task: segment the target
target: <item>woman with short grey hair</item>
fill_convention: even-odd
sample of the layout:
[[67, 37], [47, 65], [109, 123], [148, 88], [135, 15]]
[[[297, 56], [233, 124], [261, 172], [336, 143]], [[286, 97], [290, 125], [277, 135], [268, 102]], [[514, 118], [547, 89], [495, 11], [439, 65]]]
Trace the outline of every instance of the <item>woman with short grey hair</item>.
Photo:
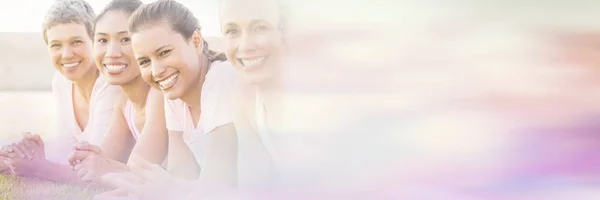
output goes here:
[[45, 136], [43, 140], [39, 135], [26, 134], [20, 142], [5, 147], [0, 153], [5, 165], [9, 168], [11, 173], [20, 176], [36, 177], [53, 181], [79, 183], [77, 175], [69, 165], [67, 158], [73, 147], [77, 142], [86, 141], [92, 144], [99, 145], [102, 141], [108, 127], [113, 107], [122, 95], [119, 87], [108, 84], [99, 72], [93, 58], [93, 40], [94, 24], [96, 15], [90, 5], [82, 0], [57, 0], [52, 4], [45, 17], [42, 27], [43, 37], [48, 48], [52, 63], [57, 72], [53, 78], [52, 87], [53, 94], [57, 103], [57, 128], [55, 134]]

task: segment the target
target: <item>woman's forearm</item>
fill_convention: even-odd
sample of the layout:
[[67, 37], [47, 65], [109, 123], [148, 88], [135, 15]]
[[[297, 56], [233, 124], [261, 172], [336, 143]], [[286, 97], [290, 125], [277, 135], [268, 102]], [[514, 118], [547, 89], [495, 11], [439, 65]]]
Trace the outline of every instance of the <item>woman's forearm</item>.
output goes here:
[[200, 167], [196, 161], [193, 154], [190, 150], [185, 147], [179, 149], [180, 151], [176, 150], [168, 153], [171, 155], [169, 156], [168, 171], [176, 177], [183, 178], [189, 180], [195, 180], [199, 178], [200, 172]]
[[129, 169], [127, 165], [127, 164], [114, 160], [109, 160], [110, 164], [116, 172], [122, 172], [129, 171]]
[[36, 176], [43, 179], [56, 182], [75, 184], [80, 185], [84, 184], [84, 182], [80, 180], [76, 173], [71, 166], [60, 164], [54, 163], [50, 161], [46, 161], [38, 170]]

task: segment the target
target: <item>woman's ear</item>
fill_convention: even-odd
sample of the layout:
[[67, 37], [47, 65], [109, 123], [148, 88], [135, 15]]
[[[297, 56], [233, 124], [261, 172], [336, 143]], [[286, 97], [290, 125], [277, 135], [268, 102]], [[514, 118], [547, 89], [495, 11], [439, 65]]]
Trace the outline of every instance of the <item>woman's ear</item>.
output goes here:
[[197, 53], [201, 54], [203, 51], [204, 45], [202, 36], [199, 29], [197, 29], [193, 32], [192, 39], [191, 37], [194, 46], [196, 49]]

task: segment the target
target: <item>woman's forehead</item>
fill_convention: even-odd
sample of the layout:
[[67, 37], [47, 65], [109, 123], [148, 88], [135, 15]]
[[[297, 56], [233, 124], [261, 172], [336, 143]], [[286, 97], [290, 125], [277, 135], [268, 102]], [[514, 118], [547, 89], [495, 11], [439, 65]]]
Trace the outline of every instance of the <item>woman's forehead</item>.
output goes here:
[[145, 54], [153, 52], [163, 46], [180, 44], [176, 40], [183, 40], [182, 36], [176, 32], [171, 30], [171, 28], [156, 25], [141, 29], [137, 32], [131, 35], [132, 39], [132, 43], [134, 47], [134, 52]]

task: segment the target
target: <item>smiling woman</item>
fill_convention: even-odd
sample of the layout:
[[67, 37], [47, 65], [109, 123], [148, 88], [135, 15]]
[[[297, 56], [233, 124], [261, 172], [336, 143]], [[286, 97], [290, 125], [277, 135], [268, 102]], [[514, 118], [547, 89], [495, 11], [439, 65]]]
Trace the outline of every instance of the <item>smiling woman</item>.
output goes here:
[[235, 130], [232, 123], [232, 94], [234, 83], [235, 71], [231, 65], [225, 61], [225, 56], [209, 50], [208, 44], [201, 35], [199, 22], [188, 8], [173, 0], [160, 0], [153, 3], [144, 5], [134, 12], [129, 20], [129, 29], [134, 54], [141, 70], [142, 78], [152, 86], [159, 89], [164, 93], [165, 99], [164, 107], [166, 124], [169, 133], [168, 146], [168, 169], [175, 176], [187, 179], [199, 179], [205, 185], [213, 188], [228, 187], [236, 184], [237, 139]]
[[[103, 139], [114, 104], [120, 96], [120, 92], [118, 88], [107, 84], [94, 65], [92, 54], [92, 46], [93, 24], [95, 16], [93, 9], [84, 0], [58, 0], [53, 3], [46, 15], [43, 25], [43, 36], [51, 56], [52, 63], [57, 72], [54, 76], [52, 84], [53, 92], [57, 106], [58, 123], [55, 135], [45, 135], [44, 141], [37, 135], [27, 135], [17, 144], [12, 144], [14, 152], [0, 152], [6, 158], [12, 173], [16, 175], [42, 178], [55, 181], [79, 183], [76, 175], [67, 164], [67, 157], [73, 145], [79, 141], [88, 141], [94, 144], [99, 144]], [[13, 154], [25, 156], [17, 157]]]
[[113, 0], [106, 6], [97, 19], [95, 26], [95, 51], [96, 65], [100, 71], [107, 79], [110, 84], [120, 86], [124, 96], [114, 110], [108, 132], [101, 146], [91, 145], [84, 143], [77, 145], [76, 151], [69, 156], [69, 161], [73, 166], [82, 180], [89, 181], [101, 182], [101, 176], [108, 172], [127, 171], [126, 163], [131, 153], [136, 153], [156, 164], [162, 163], [166, 154], [167, 137], [164, 116], [163, 96], [161, 92], [151, 88], [141, 77], [140, 68], [134, 57], [131, 45], [131, 38], [127, 30], [128, 26], [127, 21], [131, 14], [143, 4], [138, 0]]

